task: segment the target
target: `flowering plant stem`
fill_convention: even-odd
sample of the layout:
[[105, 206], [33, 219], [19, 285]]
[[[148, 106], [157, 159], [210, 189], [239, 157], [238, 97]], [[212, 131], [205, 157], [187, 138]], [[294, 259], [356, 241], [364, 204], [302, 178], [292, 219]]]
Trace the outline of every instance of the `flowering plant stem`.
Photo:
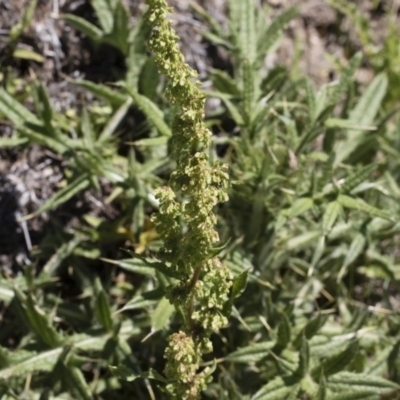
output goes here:
[[216, 219], [213, 209], [217, 203], [227, 201], [226, 193], [228, 182], [227, 167], [217, 162], [211, 166], [207, 154], [211, 139], [211, 133], [204, 125], [204, 110], [205, 96], [200, 90], [196, 72], [186, 63], [177, 43], [178, 38], [166, 16], [172, 11], [165, 0], [146, 0], [148, 7], [146, 18], [152, 29], [152, 35], [149, 41], [149, 49], [153, 52], [158, 70], [169, 78], [166, 95], [169, 102], [179, 109], [173, 123], [173, 135], [171, 139], [171, 154], [176, 163], [176, 168], [171, 174], [168, 185], [157, 190], [156, 195], [160, 202], [160, 210], [154, 217], [156, 228], [163, 241], [159, 256], [176, 280], [167, 290], [167, 298], [177, 309], [182, 311], [183, 323], [180, 331], [171, 335], [165, 352], [166, 366], [164, 371], [170, 383], [166, 387], [166, 392], [174, 399], [198, 399], [209, 381], [212, 371], [209, 367], [201, 370], [200, 363], [204, 354], [212, 352], [210, 334], [227, 325], [227, 306], [232, 282], [230, 272], [216, 254], [215, 243], [219, 242], [218, 234], [215, 229]]

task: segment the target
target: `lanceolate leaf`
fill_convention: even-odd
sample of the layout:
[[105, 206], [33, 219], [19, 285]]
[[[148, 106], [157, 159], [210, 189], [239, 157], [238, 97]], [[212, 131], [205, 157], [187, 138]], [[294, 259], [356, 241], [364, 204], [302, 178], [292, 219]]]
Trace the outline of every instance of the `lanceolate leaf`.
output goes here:
[[335, 86], [329, 99], [329, 104], [332, 105], [337, 104], [340, 98], [343, 93], [348, 87], [352, 81], [353, 76], [356, 70], [360, 64], [362, 59], [361, 53], [357, 53], [350, 61], [348, 66], [342, 71], [341, 75], [340, 80], [337, 86]]
[[[386, 93], [388, 82], [387, 76], [384, 74], [380, 74], [375, 78], [366, 91], [355, 108], [350, 115], [350, 120], [363, 126], [368, 126], [372, 125]], [[352, 130], [347, 133], [347, 139], [339, 143], [336, 150], [336, 158], [335, 163], [337, 165], [343, 161], [361, 144], [364, 139], [364, 133], [362, 130], [356, 131]]]
[[166, 326], [171, 316], [175, 310], [175, 308], [164, 296], [160, 301], [155, 309], [151, 315], [152, 327], [155, 331], [162, 329]]
[[[0, 380], [7, 380], [13, 376], [24, 375], [38, 371], [51, 371], [64, 350], [65, 349], [61, 346], [47, 351], [39, 352], [28, 357], [19, 362], [0, 370]], [[77, 334], [68, 339], [68, 343], [72, 344], [75, 349], [87, 352], [95, 351], [96, 352], [100, 352], [111, 336], [108, 334], [99, 336], [93, 335]], [[126, 320], [119, 332], [120, 338], [128, 338], [139, 333], [139, 329], [136, 327], [134, 328], [130, 322]]]
[[61, 16], [66, 22], [86, 35], [91, 39], [96, 42], [101, 40], [103, 33], [100, 29], [86, 20], [82, 18], [72, 14], [65, 14]]
[[331, 376], [328, 380], [328, 388], [335, 391], [342, 390], [351, 389], [353, 392], [371, 390], [378, 394], [389, 394], [395, 391], [400, 389], [399, 385], [395, 383], [382, 378], [370, 375], [353, 373], [351, 372], [341, 372]]
[[271, 381], [259, 390], [250, 400], [280, 400], [286, 398], [291, 392], [294, 388], [294, 386], [297, 382], [293, 379], [289, 379], [285, 380], [279, 377]]
[[316, 395], [316, 399], [314, 400], [326, 400], [327, 396], [326, 391], [327, 393], [326, 386], [326, 382], [325, 378], [323, 374], [322, 373], [319, 379], [319, 384], [318, 391]]
[[318, 314], [318, 315], [310, 320], [303, 329], [304, 331], [305, 338], [309, 340], [310, 339], [317, 334], [319, 330], [323, 327], [326, 322], [329, 316], [321, 314]]
[[329, 376], [344, 370], [359, 350], [359, 346], [357, 341], [353, 341], [345, 350], [338, 354], [328, 358], [321, 363], [312, 371], [312, 375], [316, 378], [323, 374], [324, 374], [325, 378]]
[[62, 189], [55, 193], [40, 209], [35, 212], [36, 215], [48, 210], [53, 209], [64, 203], [70, 199], [77, 194], [90, 186], [90, 181], [86, 174], [79, 176], [76, 180], [71, 183], [67, 185]]
[[256, 44], [257, 44], [255, 27], [256, 29], [255, 18], [255, 3], [251, 0], [244, 0], [239, 3], [239, 16], [238, 37], [239, 41], [238, 45], [241, 59], [247, 59], [250, 65], [254, 63], [256, 55]]
[[144, 112], [151, 123], [157, 128], [161, 135], [169, 137], [172, 135], [171, 129], [169, 127], [165, 122], [163, 118], [163, 113], [152, 101], [136, 92], [135, 90], [127, 86], [126, 87], [127, 91], [132, 97], [134, 101], [140, 109]]
[[340, 195], [338, 198], [339, 203], [345, 208], [359, 210], [364, 212], [372, 216], [378, 217], [389, 220], [393, 220], [393, 216], [389, 215], [388, 213], [370, 205], [360, 198], [355, 198], [348, 196], [344, 195]]
[[15, 298], [18, 303], [18, 305], [23, 311], [25, 321], [31, 329], [44, 344], [49, 347], [53, 348], [59, 345], [61, 339], [59, 335], [51, 323], [50, 317], [41, 309], [40, 309], [31, 296], [26, 296], [17, 289], [14, 289], [15, 293]]
[[367, 179], [377, 167], [376, 163], [371, 163], [364, 167], [358, 171], [352, 174], [348, 177], [346, 178], [344, 183], [340, 188], [341, 193], [346, 194], [350, 192], [356, 187]]
[[113, 89], [105, 85], [101, 84], [97, 84], [89, 81], [82, 80], [78, 80], [74, 83], [77, 85], [88, 90], [97, 96], [107, 101], [112, 105], [116, 107], [120, 107], [124, 103], [125, 103], [128, 98], [128, 96], [119, 92], [117, 88]]
[[130, 107], [131, 107], [132, 102], [132, 98], [128, 98], [120, 107], [111, 118], [103, 129], [98, 138], [99, 142], [105, 141], [110, 137], [112, 136], [118, 126], [125, 117], [128, 112]]
[[79, 368], [69, 365], [61, 364], [61, 369], [63, 377], [68, 383], [71, 390], [76, 396], [83, 400], [92, 400], [93, 398], [90, 388], [88, 385], [82, 372]]
[[113, 17], [113, 8], [110, 0], [93, 0], [92, 5], [96, 12], [96, 15], [104, 32], [107, 33], [111, 32], [114, 24]]
[[7, 117], [14, 125], [18, 127], [22, 127], [27, 122], [35, 123], [39, 123], [38, 119], [27, 109], [16, 100], [2, 88], [0, 88], [0, 113]]
[[309, 112], [309, 119], [310, 125], [313, 125], [317, 117], [318, 117], [317, 112], [317, 107], [316, 100], [317, 102], [315, 90], [312, 82], [308, 79], [307, 79], [305, 84], [306, 86], [307, 100]]
[[137, 309], [150, 307], [152, 306], [156, 306], [163, 297], [164, 295], [164, 290], [160, 289], [155, 289], [136, 296], [131, 300], [121, 309], [118, 311], [124, 311]]
[[255, 71], [252, 65], [248, 59], [245, 59], [242, 64], [243, 72], [243, 99], [244, 107], [246, 118], [247, 125], [250, 126], [254, 116], [254, 107], [256, 99], [255, 96], [256, 95], [255, 88]]
[[113, 323], [110, 306], [107, 296], [105, 292], [101, 286], [100, 286], [97, 293], [95, 301], [95, 313], [98, 320], [102, 325], [107, 332], [111, 332], [113, 328]]
[[135, 373], [130, 369], [124, 366], [120, 366], [116, 367], [111, 365], [110, 370], [113, 375], [118, 377], [118, 378], [126, 380], [126, 381], [131, 382], [139, 378], [155, 379], [156, 380], [163, 382], [168, 382], [166, 378], [165, 378], [160, 374], [156, 371], [152, 369], [148, 371], [138, 374]]
[[299, 364], [297, 369], [295, 373], [297, 377], [298, 376], [303, 378], [308, 372], [309, 365], [310, 355], [309, 345], [307, 340], [304, 336], [300, 347], [299, 358]]
[[232, 298], [236, 298], [240, 296], [245, 290], [247, 285], [248, 275], [248, 271], [244, 271], [235, 278], [232, 285]]
[[345, 392], [329, 397], [329, 400], [377, 400], [381, 399], [381, 396], [377, 393], [372, 390], [356, 390], [352, 389], [354, 390], [343, 391]]
[[291, 339], [291, 327], [287, 317], [284, 312], [283, 314], [282, 312], [280, 319], [281, 319], [278, 329], [277, 334], [277, 343], [281, 348], [285, 348], [289, 343]]
[[143, 275], [151, 277], [154, 277], [156, 273], [155, 267], [148, 266], [146, 262], [138, 258], [128, 259], [116, 260], [112, 260], [104, 258], [103, 261], [116, 265], [121, 268], [129, 272]]
[[243, 348], [237, 350], [230, 354], [227, 358], [230, 361], [240, 363], [245, 363], [258, 361], [267, 356], [272, 348], [274, 347], [275, 343], [274, 341], [268, 341], [270, 342], [255, 343]]
[[342, 211], [342, 207], [340, 203], [337, 201], [333, 201], [329, 203], [328, 204], [324, 213], [322, 221], [322, 229], [325, 236], [329, 233], [336, 221]]
[[293, 204], [287, 211], [287, 215], [292, 218], [301, 215], [311, 208], [313, 207], [314, 203], [312, 198], [308, 197], [301, 197], [303, 198], [296, 199]]
[[260, 63], [263, 61], [266, 55], [271, 48], [279, 37], [286, 25], [298, 14], [298, 10], [295, 6], [287, 9], [275, 18], [265, 31], [261, 32], [258, 39], [258, 43], [257, 62]]
[[338, 280], [342, 279], [346, 271], [348, 266], [353, 263], [363, 250], [366, 242], [366, 240], [363, 234], [359, 233], [354, 237], [354, 238], [351, 243], [349, 249], [347, 253], [341, 269], [338, 276]]

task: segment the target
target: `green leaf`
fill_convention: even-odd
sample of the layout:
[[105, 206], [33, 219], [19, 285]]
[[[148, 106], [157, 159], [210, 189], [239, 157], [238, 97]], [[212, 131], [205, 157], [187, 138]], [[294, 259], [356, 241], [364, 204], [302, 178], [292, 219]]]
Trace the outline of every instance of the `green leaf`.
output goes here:
[[[50, 350], [31, 354], [11, 366], [1, 369], [0, 370], [0, 381], [3, 380], [7, 381], [13, 376], [20, 376], [41, 371], [46, 372], [52, 371], [60, 356], [64, 352], [64, 347], [58, 347]], [[110, 334], [105, 334], [100, 336], [93, 334], [89, 335], [81, 334], [75, 334], [68, 339], [75, 349], [85, 351], [102, 351], [105, 345], [110, 340]], [[119, 331], [119, 337], [122, 339], [127, 339], [139, 333], [140, 331], [137, 327], [133, 327], [129, 321], [126, 320]]]
[[147, 266], [155, 269], [155, 270], [160, 272], [168, 277], [178, 279], [182, 277], [181, 273], [170, 268], [165, 264], [161, 262], [157, 261], [149, 261], [147, 258], [135, 253], [128, 251], [127, 251], [132, 257], [133, 259], [137, 259], [141, 261]]
[[189, 6], [204, 19], [210, 27], [212, 32], [216, 33], [218, 37], [222, 37], [224, 36], [224, 32], [221, 25], [220, 24], [217, 19], [213, 17], [213, 15], [207, 12], [200, 4], [196, 3], [193, 3]]
[[122, 3], [123, 2], [118, 1], [114, 9], [113, 18], [114, 19], [113, 28], [112, 32], [108, 34], [103, 37], [104, 41], [108, 42], [118, 48], [124, 55], [128, 55], [129, 45], [129, 33], [130, 29], [129, 24], [129, 19], [130, 17], [128, 12]]
[[374, 162], [365, 166], [359, 170], [353, 173], [348, 177], [345, 180], [343, 184], [340, 188], [340, 192], [344, 194], [348, 194], [350, 192], [355, 188], [362, 183], [376, 170], [377, 166]]
[[233, 78], [224, 71], [218, 70], [212, 70], [210, 73], [210, 77], [213, 83], [213, 87], [220, 92], [235, 96], [237, 96], [241, 93], [236, 82]]
[[[55, 152], [62, 154], [65, 153], [71, 143], [67, 136], [60, 138], [58, 132], [55, 132], [51, 126], [44, 126], [43, 123], [32, 123], [26, 120], [24, 127], [20, 129], [21, 134], [29, 138], [31, 142], [40, 144], [48, 147]], [[49, 136], [49, 130], [51, 131]], [[56, 136], [56, 139], [52, 138]]]
[[30, 24], [34, 15], [34, 13], [36, 9], [38, 1], [37, 0], [33, 0], [28, 3], [28, 5], [22, 17], [22, 18], [21, 22], [14, 25], [10, 30], [9, 35], [12, 40], [17, 40], [22, 34], [25, 30]]
[[313, 199], [308, 197], [303, 197], [296, 199], [291, 207], [287, 210], [285, 210], [285, 214], [290, 218], [293, 218], [298, 216], [304, 213], [313, 207], [314, 205]]
[[44, 272], [50, 275], [55, 275], [58, 271], [59, 267], [65, 259], [71, 255], [78, 245], [82, 242], [83, 238], [77, 236], [72, 239], [62, 244], [50, 258], [46, 263], [43, 268], [42, 273]]
[[53, 111], [51, 106], [49, 97], [45, 89], [41, 83], [36, 84], [36, 90], [38, 101], [37, 107], [37, 111], [45, 125], [48, 131], [53, 136], [57, 136], [53, 133], [57, 132], [51, 127], [53, 116]]
[[297, 369], [295, 373], [295, 375], [301, 377], [301, 378], [305, 377], [308, 372], [309, 366], [310, 356], [310, 352], [309, 345], [307, 340], [303, 335], [303, 337], [300, 348], [299, 357], [299, 364]]
[[44, 344], [51, 348], [56, 347], [60, 342], [60, 337], [59, 335], [52, 325], [48, 315], [42, 310], [35, 303], [31, 296], [26, 297], [22, 292], [15, 288], [14, 287], [15, 296], [15, 300], [17, 303], [24, 316], [25, 321], [31, 329]]
[[95, 142], [95, 134], [93, 125], [89, 114], [87, 110], [83, 108], [82, 112], [81, 121], [81, 132], [82, 132], [85, 145], [90, 149], [94, 148]]
[[151, 147], [156, 146], [154, 147], [160, 146], [164, 146], [168, 144], [168, 142], [169, 138], [165, 136], [160, 136], [158, 137], [141, 139], [134, 142], [127, 142], [127, 144], [132, 144], [139, 147]]
[[333, 201], [329, 203], [328, 204], [325, 210], [322, 220], [322, 226], [323, 234], [326, 235], [330, 232], [337, 219], [342, 212], [342, 208], [341, 204], [337, 201]]
[[282, 313], [280, 318], [281, 320], [278, 327], [277, 336], [277, 345], [282, 348], [286, 348], [286, 346], [290, 343], [291, 337], [291, 326], [287, 317], [285, 313]]
[[22, 31], [24, 31], [30, 24], [33, 18], [35, 11], [37, 7], [37, 0], [31, 0], [29, 4], [24, 13], [22, 19]]
[[238, 298], [245, 290], [247, 285], [248, 275], [248, 270], [246, 270], [234, 278], [232, 285], [232, 290], [231, 295], [232, 299]]
[[218, 46], [222, 46], [225, 48], [233, 51], [234, 49], [232, 43], [213, 33], [206, 31], [200, 31], [201, 35], [207, 40], [212, 43]]
[[57, 192], [41, 207], [33, 215], [37, 215], [41, 213], [55, 208], [64, 203], [80, 192], [84, 190], [90, 186], [90, 181], [86, 174], [83, 174], [72, 182]]
[[318, 365], [317, 367], [312, 370], [311, 374], [314, 378], [318, 378], [322, 373], [326, 378], [329, 376], [345, 370], [345, 369], [355, 356], [359, 350], [358, 340], [353, 340], [351, 344], [344, 350], [338, 354], [328, 358]]
[[286, 244], [286, 248], [291, 251], [300, 249], [301, 248], [306, 247], [313, 243], [320, 237], [321, 233], [318, 231], [313, 231], [309, 232], [306, 232], [302, 234], [289, 239]]
[[26, 138], [11, 137], [9, 138], [0, 138], [0, 148], [15, 147], [25, 144], [28, 142], [28, 139]]
[[269, 342], [255, 343], [250, 345], [239, 349], [235, 351], [228, 355], [227, 360], [232, 362], [241, 363], [246, 363], [255, 362], [259, 361], [267, 356], [275, 345], [275, 341], [267, 341]]
[[16, 49], [13, 53], [13, 57], [16, 58], [34, 61], [39, 63], [43, 63], [46, 59], [40, 54], [32, 50], [28, 49], [20, 48], [21, 49]]
[[312, 276], [314, 272], [315, 268], [323, 255], [326, 248], [325, 244], [326, 240], [326, 238], [323, 234], [318, 240], [317, 244], [316, 244], [311, 263], [310, 267], [308, 271], [308, 276]]
[[238, 48], [240, 53], [240, 57], [242, 60], [247, 59], [250, 65], [253, 64], [256, 58], [257, 50], [256, 30], [255, 17], [255, 4], [253, 0], [243, 0], [238, 3], [239, 9], [238, 32]]
[[160, 133], [161, 135], [169, 137], [172, 136], [171, 130], [164, 120], [162, 111], [158, 108], [156, 104], [146, 97], [141, 95], [129, 86], [124, 86], [128, 92], [132, 97], [134, 101], [141, 110]]
[[100, 281], [97, 277], [95, 284], [96, 291], [96, 295], [94, 307], [94, 311], [96, 316], [98, 320], [107, 332], [113, 332], [113, 323], [111, 309], [108, 297], [105, 292], [101, 285]]
[[388, 394], [393, 393], [396, 389], [397, 391], [400, 389], [399, 385], [393, 382], [387, 380], [383, 378], [371, 375], [363, 374], [359, 374], [351, 372], [347, 372], [343, 371], [329, 377], [328, 382], [328, 388], [334, 391], [340, 390], [342, 391], [348, 389], [354, 392], [370, 390], [378, 394]]
[[341, 268], [338, 275], [338, 282], [342, 279], [346, 272], [349, 265], [350, 265], [354, 262], [364, 249], [366, 243], [366, 239], [362, 233], [358, 233], [353, 239], [351, 243], [348, 251], [347, 251], [345, 259]]
[[83, 375], [82, 371], [78, 368], [71, 365], [65, 366], [63, 362], [60, 366], [61, 371], [60, 371], [64, 379], [68, 382], [68, 386], [70, 387], [72, 392], [78, 397], [83, 400], [93, 400], [92, 393]]
[[326, 380], [323, 374], [321, 374], [319, 381], [319, 385], [315, 400], [325, 400], [327, 399]]
[[110, 370], [112, 374], [120, 379], [127, 380], [125, 381], [131, 382], [139, 378], [148, 379], [152, 379], [160, 381], [165, 383], [169, 383], [168, 380], [161, 375], [156, 371], [152, 369], [148, 371], [142, 373], [136, 374], [130, 369], [124, 366], [109, 366]]
[[[368, 87], [355, 108], [349, 115], [349, 120], [360, 126], [368, 126], [372, 125], [380, 107], [387, 90], [388, 80], [387, 76], [384, 73], [377, 75]], [[336, 153], [335, 164], [337, 165], [346, 160], [357, 148], [365, 139], [364, 131], [360, 129], [359, 130], [348, 132], [346, 139], [338, 144], [335, 153]]]
[[254, 113], [256, 97], [255, 92], [255, 71], [252, 65], [246, 57], [242, 64], [243, 86], [243, 102], [247, 125], [251, 127], [251, 124], [254, 119]]
[[126, 304], [123, 308], [118, 311], [122, 312], [124, 311], [131, 310], [145, 308], [157, 305], [163, 297], [165, 293], [164, 289], [158, 288], [159, 289], [152, 290], [144, 293], [140, 295], [136, 296]]
[[388, 220], [393, 221], [393, 217], [388, 213], [370, 205], [360, 198], [356, 199], [346, 195], [339, 195], [338, 200], [339, 202], [344, 208], [360, 210], [374, 217], [379, 217]]
[[86, 20], [82, 18], [72, 14], [64, 14], [59, 17], [64, 19], [67, 23], [76, 29], [83, 33], [95, 42], [99, 42], [103, 36], [103, 32], [97, 27]]
[[324, 326], [329, 316], [321, 314], [318, 314], [318, 315], [310, 320], [303, 329], [305, 338], [309, 340], [318, 333], [320, 329]]
[[287, 398], [287, 400], [298, 400], [299, 396], [299, 394], [302, 389], [300, 385], [295, 385], [291, 390]]
[[287, 379], [286, 380], [280, 377], [277, 377], [261, 388], [250, 400], [281, 400], [287, 398], [287, 397], [293, 389], [293, 385], [297, 382], [294, 379], [294, 383]]
[[356, 122], [350, 120], [335, 118], [328, 118], [324, 123], [325, 127], [328, 128], [337, 128], [351, 130], [373, 131], [377, 129], [376, 126], [363, 126]]
[[0, 283], [0, 300], [6, 303], [7, 305], [14, 297], [14, 292], [12, 288], [11, 284]]
[[362, 60], [362, 56], [361, 51], [353, 56], [348, 65], [341, 73], [340, 79], [338, 85], [335, 86], [329, 98], [328, 107], [332, 105], [336, 105], [339, 101], [341, 96], [347, 89], [352, 82], [354, 73], [360, 65]]
[[104, 142], [112, 136], [112, 135], [120, 124], [127, 114], [132, 104], [132, 99], [128, 98], [118, 109], [114, 114], [108, 121], [106, 125], [103, 129], [98, 138], [99, 143]]
[[159, 73], [153, 57], [147, 58], [140, 72], [139, 79], [139, 92], [145, 96], [146, 98], [153, 99], [157, 98], [158, 89], [160, 81], [160, 75]]
[[257, 60], [257, 64], [260, 65], [264, 60], [266, 55], [273, 46], [281, 34], [286, 25], [298, 14], [298, 7], [292, 7], [288, 8], [277, 16], [273, 18], [272, 22], [265, 30], [260, 32], [258, 39]]
[[234, 104], [232, 100], [232, 96], [222, 93], [214, 91], [204, 91], [205, 94], [210, 97], [218, 98], [223, 102], [231, 116], [234, 120], [236, 124], [240, 126], [244, 126], [245, 122], [240, 112], [238, 107]]
[[131, 259], [113, 260], [102, 258], [100, 259], [104, 261], [116, 265], [122, 269], [128, 272], [134, 273], [146, 276], [153, 277], [156, 275], [155, 271], [155, 267], [151, 266], [148, 266], [148, 263], [140, 259], [136, 258]]
[[315, 89], [311, 80], [310, 79], [306, 79], [305, 85], [306, 89], [308, 108], [309, 122], [311, 126], [314, 124], [318, 116], [317, 113], [317, 101], [316, 96]]
[[378, 400], [381, 398], [379, 394], [375, 393], [373, 390], [354, 390], [354, 389], [329, 397], [329, 400]]
[[112, 89], [106, 85], [93, 83], [93, 82], [82, 80], [74, 81], [76, 85], [85, 89], [96, 95], [98, 97], [107, 101], [114, 107], [119, 107], [124, 104], [128, 100], [128, 96], [119, 92], [115, 89]]
[[38, 124], [40, 123], [36, 117], [2, 88], [0, 88], [0, 113], [7, 117], [16, 127], [23, 127], [26, 122], [30, 122]]
[[158, 304], [156, 308], [153, 312], [151, 316], [152, 328], [156, 331], [163, 329], [167, 324], [171, 316], [175, 310], [175, 308], [169, 301], [169, 300], [163, 297]]
[[393, 381], [400, 381], [400, 339], [393, 347], [390, 352], [388, 359], [388, 367], [390, 376]]
[[113, 8], [111, 5], [109, 0], [92, 0], [91, 4], [96, 12], [96, 15], [105, 34], [110, 33], [113, 28], [114, 23], [113, 12]]

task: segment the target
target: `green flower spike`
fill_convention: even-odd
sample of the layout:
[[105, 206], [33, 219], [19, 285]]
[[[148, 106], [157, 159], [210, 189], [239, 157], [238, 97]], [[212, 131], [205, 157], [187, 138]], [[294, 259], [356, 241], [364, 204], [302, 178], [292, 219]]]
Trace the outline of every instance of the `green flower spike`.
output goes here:
[[218, 258], [213, 256], [215, 244], [220, 240], [215, 228], [216, 218], [212, 209], [220, 202], [228, 201], [226, 191], [228, 183], [227, 166], [217, 163], [210, 165], [207, 152], [211, 139], [211, 133], [204, 125], [204, 111], [205, 97], [199, 88], [200, 82], [196, 80], [197, 73], [187, 65], [177, 43], [179, 38], [172, 28], [171, 21], [167, 20], [167, 14], [172, 11], [165, 0], [145, 0], [149, 7], [145, 17], [152, 28], [152, 36], [149, 42], [149, 49], [153, 52], [158, 70], [169, 78], [166, 94], [168, 101], [180, 110], [173, 123], [173, 136], [171, 140], [172, 156], [176, 162], [176, 170], [171, 174], [169, 185], [157, 190], [156, 195], [160, 202], [160, 211], [154, 218], [156, 228], [164, 242], [159, 257], [168, 264], [174, 274], [181, 277], [180, 282], [168, 288], [167, 296], [177, 309], [184, 310], [184, 324], [179, 332], [169, 336], [169, 344], [165, 352], [166, 364], [165, 373], [170, 382], [165, 389], [173, 399], [199, 400], [201, 391], [205, 389], [210, 377], [209, 369], [201, 370], [199, 366], [203, 354], [213, 351], [209, 338], [212, 332], [226, 326], [228, 320], [222, 313], [224, 305], [227, 301], [232, 283], [230, 272]]

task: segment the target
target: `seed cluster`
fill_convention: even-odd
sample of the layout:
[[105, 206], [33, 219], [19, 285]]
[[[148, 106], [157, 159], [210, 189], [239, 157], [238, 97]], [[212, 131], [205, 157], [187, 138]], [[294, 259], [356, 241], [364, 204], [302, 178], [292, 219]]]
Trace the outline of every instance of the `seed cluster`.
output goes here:
[[157, 190], [156, 195], [160, 202], [160, 211], [153, 218], [158, 232], [163, 240], [163, 246], [159, 256], [168, 266], [173, 274], [179, 278], [179, 282], [168, 288], [167, 297], [176, 308], [184, 310], [184, 324], [181, 331], [170, 336], [165, 355], [167, 362], [165, 373], [171, 383], [166, 388], [172, 398], [187, 399], [198, 399], [208, 380], [209, 369], [200, 371], [199, 366], [202, 355], [213, 350], [209, 337], [212, 331], [219, 329], [227, 324], [227, 319], [223, 312], [223, 308], [227, 301], [232, 283], [230, 271], [215, 255], [215, 245], [220, 239], [215, 229], [216, 221], [213, 209], [219, 202], [228, 201], [226, 192], [228, 183], [227, 166], [217, 162], [210, 166], [207, 149], [210, 145], [211, 133], [204, 124], [204, 110], [205, 96], [200, 90], [196, 72], [186, 63], [177, 43], [178, 38], [166, 16], [172, 11], [165, 0], [145, 0], [149, 7], [145, 17], [152, 28], [152, 36], [149, 42], [149, 49], [153, 52], [158, 70], [169, 78], [166, 96], [169, 102], [177, 107], [179, 111], [173, 122], [171, 144], [172, 157], [176, 162], [176, 169], [171, 175], [168, 185]]

